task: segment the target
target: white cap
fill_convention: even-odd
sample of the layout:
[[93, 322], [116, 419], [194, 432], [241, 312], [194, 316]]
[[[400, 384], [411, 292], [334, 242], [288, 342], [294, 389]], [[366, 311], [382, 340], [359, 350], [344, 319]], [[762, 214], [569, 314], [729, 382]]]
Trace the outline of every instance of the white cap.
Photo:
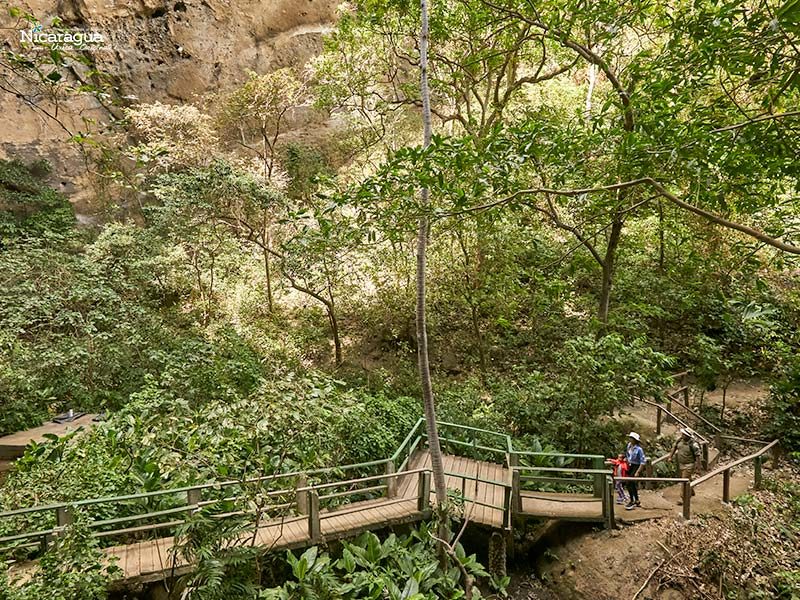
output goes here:
[[628, 437], [632, 438], [637, 441], [640, 441], [640, 437], [638, 433], [634, 432], [630, 432], [628, 435]]
[[692, 431], [688, 428], [681, 428], [680, 431], [680, 433], [688, 437], [692, 437]]

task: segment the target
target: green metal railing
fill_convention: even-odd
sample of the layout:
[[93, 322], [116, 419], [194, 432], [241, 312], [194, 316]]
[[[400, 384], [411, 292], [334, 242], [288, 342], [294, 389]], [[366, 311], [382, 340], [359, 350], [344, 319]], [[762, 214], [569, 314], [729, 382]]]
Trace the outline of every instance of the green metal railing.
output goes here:
[[[0, 519], [19, 521], [19, 532], [0, 538], [0, 550], [27, 550], [47, 547], [48, 543], [73, 521], [77, 511], [87, 514], [88, 524], [96, 537], [132, 537], [136, 539], [164, 530], [171, 530], [185, 522], [187, 515], [198, 510], [208, 510], [217, 518], [246, 515], [297, 516], [308, 513], [308, 499], [302, 497], [306, 491], [315, 491], [318, 509], [333, 511], [343, 504], [379, 497], [395, 498], [400, 476], [418, 472], [409, 468], [411, 457], [428, 442], [424, 419], [420, 418], [390, 458], [366, 462], [302, 471], [266, 475], [239, 480], [228, 480], [140, 493], [55, 503], [1, 512]], [[517, 450], [508, 434], [448, 422], [439, 422], [441, 445], [452, 453], [503, 463], [507, 468], [525, 470], [524, 482], [537, 480], [536, 469], [520, 463], [534, 457], [557, 461], [597, 458], [592, 456]], [[505, 521], [510, 522], [511, 484], [459, 473], [447, 473], [462, 481], [462, 496], [466, 501], [504, 511]], [[485, 503], [467, 494], [467, 481], [503, 487], [504, 505]], [[356, 472], [366, 476], [340, 480], [341, 473]]]
[[[95, 537], [137, 539], [165, 530], [172, 530], [186, 522], [186, 515], [205, 509], [214, 519], [236, 516], [309, 518], [309, 539], [319, 539], [320, 521], [335, 515], [361, 510], [363, 500], [385, 498], [387, 502], [414, 502], [414, 498], [397, 495], [402, 476], [419, 476], [418, 510], [426, 511], [430, 498], [430, 468], [412, 468], [411, 458], [428, 443], [424, 420], [420, 417], [390, 458], [353, 464], [194, 485], [140, 493], [56, 503], [0, 512], [0, 523], [10, 520], [18, 525], [15, 533], [0, 538], [0, 552], [24, 553], [34, 549], [43, 549], [73, 521], [77, 512], [86, 513], [87, 523]], [[461, 480], [461, 496], [465, 502], [503, 511], [503, 526], [511, 527], [512, 514], [522, 514], [522, 497], [525, 492], [591, 490], [591, 497], [601, 499], [604, 519], [609, 526], [613, 524], [612, 472], [604, 466], [604, 456], [515, 449], [511, 435], [454, 423], [439, 421], [440, 441], [444, 450], [471, 458], [504, 465], [510, 472], [509, 481], [496, 481], [464, 473], [450, 472], [445, 474]], [[504, 503], [486, 502], [469, 494], [469, 481], [502, 488]], [[344, 479], [344, 472], [356, 475]]]

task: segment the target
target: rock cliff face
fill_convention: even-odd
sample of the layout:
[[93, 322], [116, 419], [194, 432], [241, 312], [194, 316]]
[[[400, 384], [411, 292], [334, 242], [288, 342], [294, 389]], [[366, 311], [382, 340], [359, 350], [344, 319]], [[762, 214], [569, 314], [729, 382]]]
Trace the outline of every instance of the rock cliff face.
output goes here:
[[[245, 79], [248, 70], [264, 73], [286, 66], [301, 67], [321, 50], [323, 34], [332, 28], [338, 2], [329, 0], [120, 0], [11, 0], [10, 4], [36, 16], [45, 26], [57, 17], [69, 28], [101, 32], [105, 43], [90, 52], [97, 66], [118, 79], [121, 94], [135, 101], [187, 102], [199, 95], [229, 87]], [[91, 192], [86, 190], [83, 179], [86, 172], [80, 153], [67, 142], [69, 135], [56, 123], [33, 110], [13, 94], [0, 91], [0, 158], [47, 159], [53, 166], [53, 185], [67, 194], [80, 212], [91, 211], [86, 205]], [[81, 131], [83, 116], [102, 122], [109, 116], [105, 109], [92, 99], [84, 97], [62, 107], [60, 114], [70, 130]], [[4, 10], [0, 20], [0, 44], [17, 50], [21, 25]]]

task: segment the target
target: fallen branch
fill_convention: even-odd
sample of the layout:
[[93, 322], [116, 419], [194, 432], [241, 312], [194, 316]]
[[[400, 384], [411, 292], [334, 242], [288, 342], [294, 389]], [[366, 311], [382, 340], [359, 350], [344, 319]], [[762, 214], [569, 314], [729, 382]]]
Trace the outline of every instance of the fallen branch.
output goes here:
[[[683, 549], [662, 560], [650, 573], [642, 585], [637, 591], [632, 598], [632, 600], [636, 600], [649, 584], [657, 572], [676, 558], [683, 553]], [[665, 552], [669, 553], [668, 549], [662, 544], [659, 541], [658, 543]]]

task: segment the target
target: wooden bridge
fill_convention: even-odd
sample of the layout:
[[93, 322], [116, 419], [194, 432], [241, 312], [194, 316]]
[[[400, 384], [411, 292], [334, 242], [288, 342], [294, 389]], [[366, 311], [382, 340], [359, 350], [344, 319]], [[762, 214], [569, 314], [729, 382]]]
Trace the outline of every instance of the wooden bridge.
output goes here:
[[[79, 515], [97, 538], [118, 539], [126, 543], [103, 550], [123, 571], [122, 582], [142, 583], [180, 574], [188, 569], [174, 536], [188, 521], [187, 516], [200, 511], [214, 519], [238, 519], [250, 525], [235, 543], [252, 545], [271, 550], [298, 548], [353, 536], [360, 532], [428, 519], [436, 501], [424, 422], [420, 419], [392, 457], [383, 460], [302, 472], [284, 473], [244, 480], [217, 482], [132, 495], [67, 502], [0, 513], [0, 519], [14, 519], [20, 533], [0, 538], [0, 549], [19, 559], [18, 573], [24, 572], [25, 559], [39, 555]], [[515, 449], [509, 435], [443, 422], [440, 428], [448, 493], [464, 518], [479, 526], [510, 532], [514, 522], [524, 518], [553, 518], [614, 524], [611, 471], [603, 467], [603, 456], [520, 451]]]
[[[258, 546], [267, 551], [298, 548], [353, 536], [362, 532], [428, 519], [435, 501], [424, 421], [419, 420], [394, 454], [388, 459], [337, 467], [204, 484], [131, 495], [67, 502], [0, 513], [0, 519], [14, 519], [20, 533], [0, 538], [0, 552], [18, 559], [17, 573], [25, 573], [25, 561], [41, 553], [79, 515], [97, 538], [119, 539], [124, 544], [107, 547], [104, 551], [109, 558], [116, 557], [123, 572], [120, 584], [144, 583], [184, 573], [191, 567], [180, 551], [182, 530], [190, 520], [186, 516], [199, 513], [214, 519], [239, 519], [243, 532], [232, 544]], [[613, 527], [615, 522], [612, 472], [604, 465], [602, 456], [516, 450], [509, 435], [443, 422], [440, 428], [448, 493], [464, 518], [477, 525], [510, 533], [514, 525], [527, 518], [587, 521]], [[755, 453], [693, 481], [670, 478], [638, 478], [647, 481], [683, 484], [684, 516], [690, 517], [690, 488], [722, 473], [727, 482], [732, 468], [751, 459], [756, 462], [758, 484], [762, 455], [776, 445], [775, 441]]]

